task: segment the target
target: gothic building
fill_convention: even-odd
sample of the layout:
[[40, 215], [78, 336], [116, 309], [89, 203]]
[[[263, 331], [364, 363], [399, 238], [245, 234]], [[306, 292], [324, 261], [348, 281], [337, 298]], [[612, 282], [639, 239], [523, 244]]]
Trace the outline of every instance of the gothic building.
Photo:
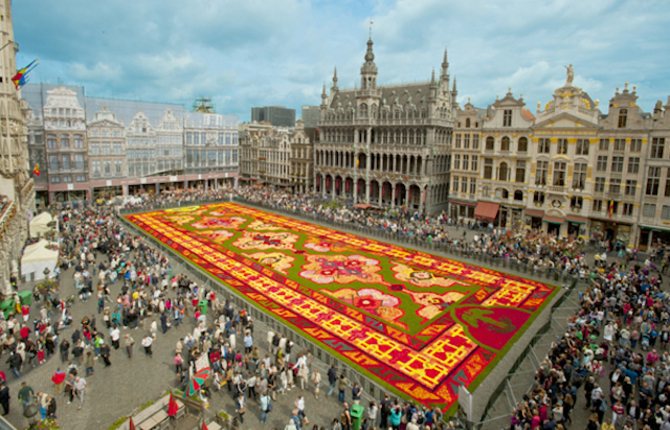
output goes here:
[[456, 110], [456, 79], [451, 90], [446, 50], [444, 54], [439, 80], [432, 74], [430, 81], [380, 86], [377, 82], [378, 70], [374, 62], [373, 43], [370, 38], [360, 73], [360, 88], [339, 89], [336, 69], [329, 95], [324, 85], [322, 96], [319, 142], [315, 142], [314, 184], [316, 192], [332, 198], [342, 198], [377, 206], [402, 207], [433, 212], [446, 208], [448, 197], [449, 171], [449, 153]]
[[18, 276], [18, 264], [28, 233], [27, 228], [30, 214], [35, 210], [35, 186], [29, 175], [29, 157], [27, 141], [27, 129], [26, 114], [29, 106], [20, 97], [20, 92], [16, 90], [11, 80], [17, 69], [15, 53], [17, 46], [14, 42], [11, 5], [11, 0], [1, 0], [0, 5], [0, 14], [3, 18], [0, 22], [0, 71], [0, 162], [0, 290], [5, 298], [11, 294], [10, 275]]

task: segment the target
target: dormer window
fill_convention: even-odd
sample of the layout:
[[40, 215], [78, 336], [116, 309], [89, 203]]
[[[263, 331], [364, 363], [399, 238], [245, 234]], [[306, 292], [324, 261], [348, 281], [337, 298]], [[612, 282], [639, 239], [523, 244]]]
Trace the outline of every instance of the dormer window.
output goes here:
[[620, 109], [619, 111], [618, 124], [618, 128], [624, 128], [626, 127], [627, 117], [627, 109]]

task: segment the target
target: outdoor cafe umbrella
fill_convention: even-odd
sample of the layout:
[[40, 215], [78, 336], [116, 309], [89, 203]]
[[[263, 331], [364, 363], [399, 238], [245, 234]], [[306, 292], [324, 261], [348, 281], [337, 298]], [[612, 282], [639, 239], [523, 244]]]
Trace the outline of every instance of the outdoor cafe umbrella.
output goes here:
[[199, 391], [203, 384], [206, 378], [209, 376], [210, 370], [209, 368], [204, 368], [199, 371], [192, 376], [189, 381], [187, 389], [184, 394], [184, 398], [195, 394]]

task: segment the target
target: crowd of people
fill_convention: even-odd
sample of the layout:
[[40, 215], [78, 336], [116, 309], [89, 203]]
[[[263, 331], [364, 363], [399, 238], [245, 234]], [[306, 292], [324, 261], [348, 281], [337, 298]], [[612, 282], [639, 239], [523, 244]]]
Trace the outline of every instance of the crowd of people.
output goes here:
[[[363, 429], [405, 428], [412, 430], [453, 426], [442, 422], [442, 412], [387, 397], [371, 401], [358, 384], [352, 384], [334, 368], [320, 369], [307, 351], [298, 351], [292, 340], [271, 331], [259, 334], [247, 309], [236, 309], [230, 300], [198, 285], [184, 273], [174, 273], [170, 260], [141, 237], [126, 231], [116, 219], [114, 206], [78, 206], [60, 206], [47, 208], [59, 221], [61, 242], [59, 263], [53, 277], [73, 279], [77, 294], [63, 299], [50, 294], [39, 304], [15, 307], [6, 318], [0, 313], [0, 340], [11, 374], [20, 379], [25, 369], [43, 364], [50, 356], [59, 356], [63, 366], [53, 375], [54, 393], [36, 393], [27, 385], [17, 393], [24, 407], [36, 400], [43, 417], [56, 417], [56, 396], [65, 393], [68, 403], [78, 401], [81, 409], [88, 386], [86, 378], [94, 374], [96, 364], [112, 365], [113, 351], [120, 350], [132, 360], [135, 341], [130, 330], [123, 336], [121, 330], [141, 327], [146, 334], [138, 340], [148, 357], [153, 357], [152, 344], [173, 325], [191, 324], [194, 328], [174, 346], [175, 371], [182, 389], [187, 389], [198, 359], [205, 355], [212, 370], [202, 389], [203, 400], [211, 399], [215, 392], [228, 393], [239, 423], [254, 409], [260, 422], [266, 422], [276, 396], [287, 396], [292, 389], [299, 389], [287, 428], [311, 428], [304, 397], [310, 391], [315, 397], [337, 395], [343, 412], [324, 426], [313, 424], [313, 428], [349, 429], [352, 425], [351, 405], [364, 406]], [[582, 242], [531, 232], [516, 234], [493, 228], [477, 228], [449, 237], [456, 222], [441, 214], [429, 216], [401, 208], [385, 211], [362, 211], [324, 201], [320, 197], [256, 187], [175, 190], [145, 197], [129, 207], [172, 205], [237, 196], [252, 202], [314, 215], [326, 221], [378, 228], [395, 234], [417, 237], [427, 242], [457, 245], [472, 251], [530, 263], [535, 267], [551, 267], [583, 275], [590, 274], [592, 284], [581, 298], [581, 311], [570, 320], [567, 333], [556, 342], [537, 375], [533, 392], [520, 403], [512, 419], [513, 430], [568, 428], [582, 386], [586, 405], [594, 411], [588, 427], [615, 425], [629, 426], [648, 425], [651, 430], [670, 430], [670, 366], [668, 314], [670, 295], [661, 290], [662, 274], [651, 271], [649, 265], [619, 260], [608, 263], [605, 256], [589, 269]], [[70, 315], [75, 301], [97, 300], [98, 315]], [[0, 375], [0, 404], [9, 412], [9, 394], [4, 373]], [[654, 251], [655, 261], [666, 261], [670, 252], [661, 246]], [[60, 332], [72, 327], [70, 337]]]

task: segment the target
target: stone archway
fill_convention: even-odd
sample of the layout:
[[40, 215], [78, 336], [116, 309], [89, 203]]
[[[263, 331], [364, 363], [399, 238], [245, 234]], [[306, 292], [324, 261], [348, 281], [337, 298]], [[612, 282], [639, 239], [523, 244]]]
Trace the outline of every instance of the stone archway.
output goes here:
[[406, 204], [406, 188], [405, 184], [401, 183], [397, 183], [395, 192], [396, 190], [395, 196], [396, 202], [396, 206], [405, 206]]

